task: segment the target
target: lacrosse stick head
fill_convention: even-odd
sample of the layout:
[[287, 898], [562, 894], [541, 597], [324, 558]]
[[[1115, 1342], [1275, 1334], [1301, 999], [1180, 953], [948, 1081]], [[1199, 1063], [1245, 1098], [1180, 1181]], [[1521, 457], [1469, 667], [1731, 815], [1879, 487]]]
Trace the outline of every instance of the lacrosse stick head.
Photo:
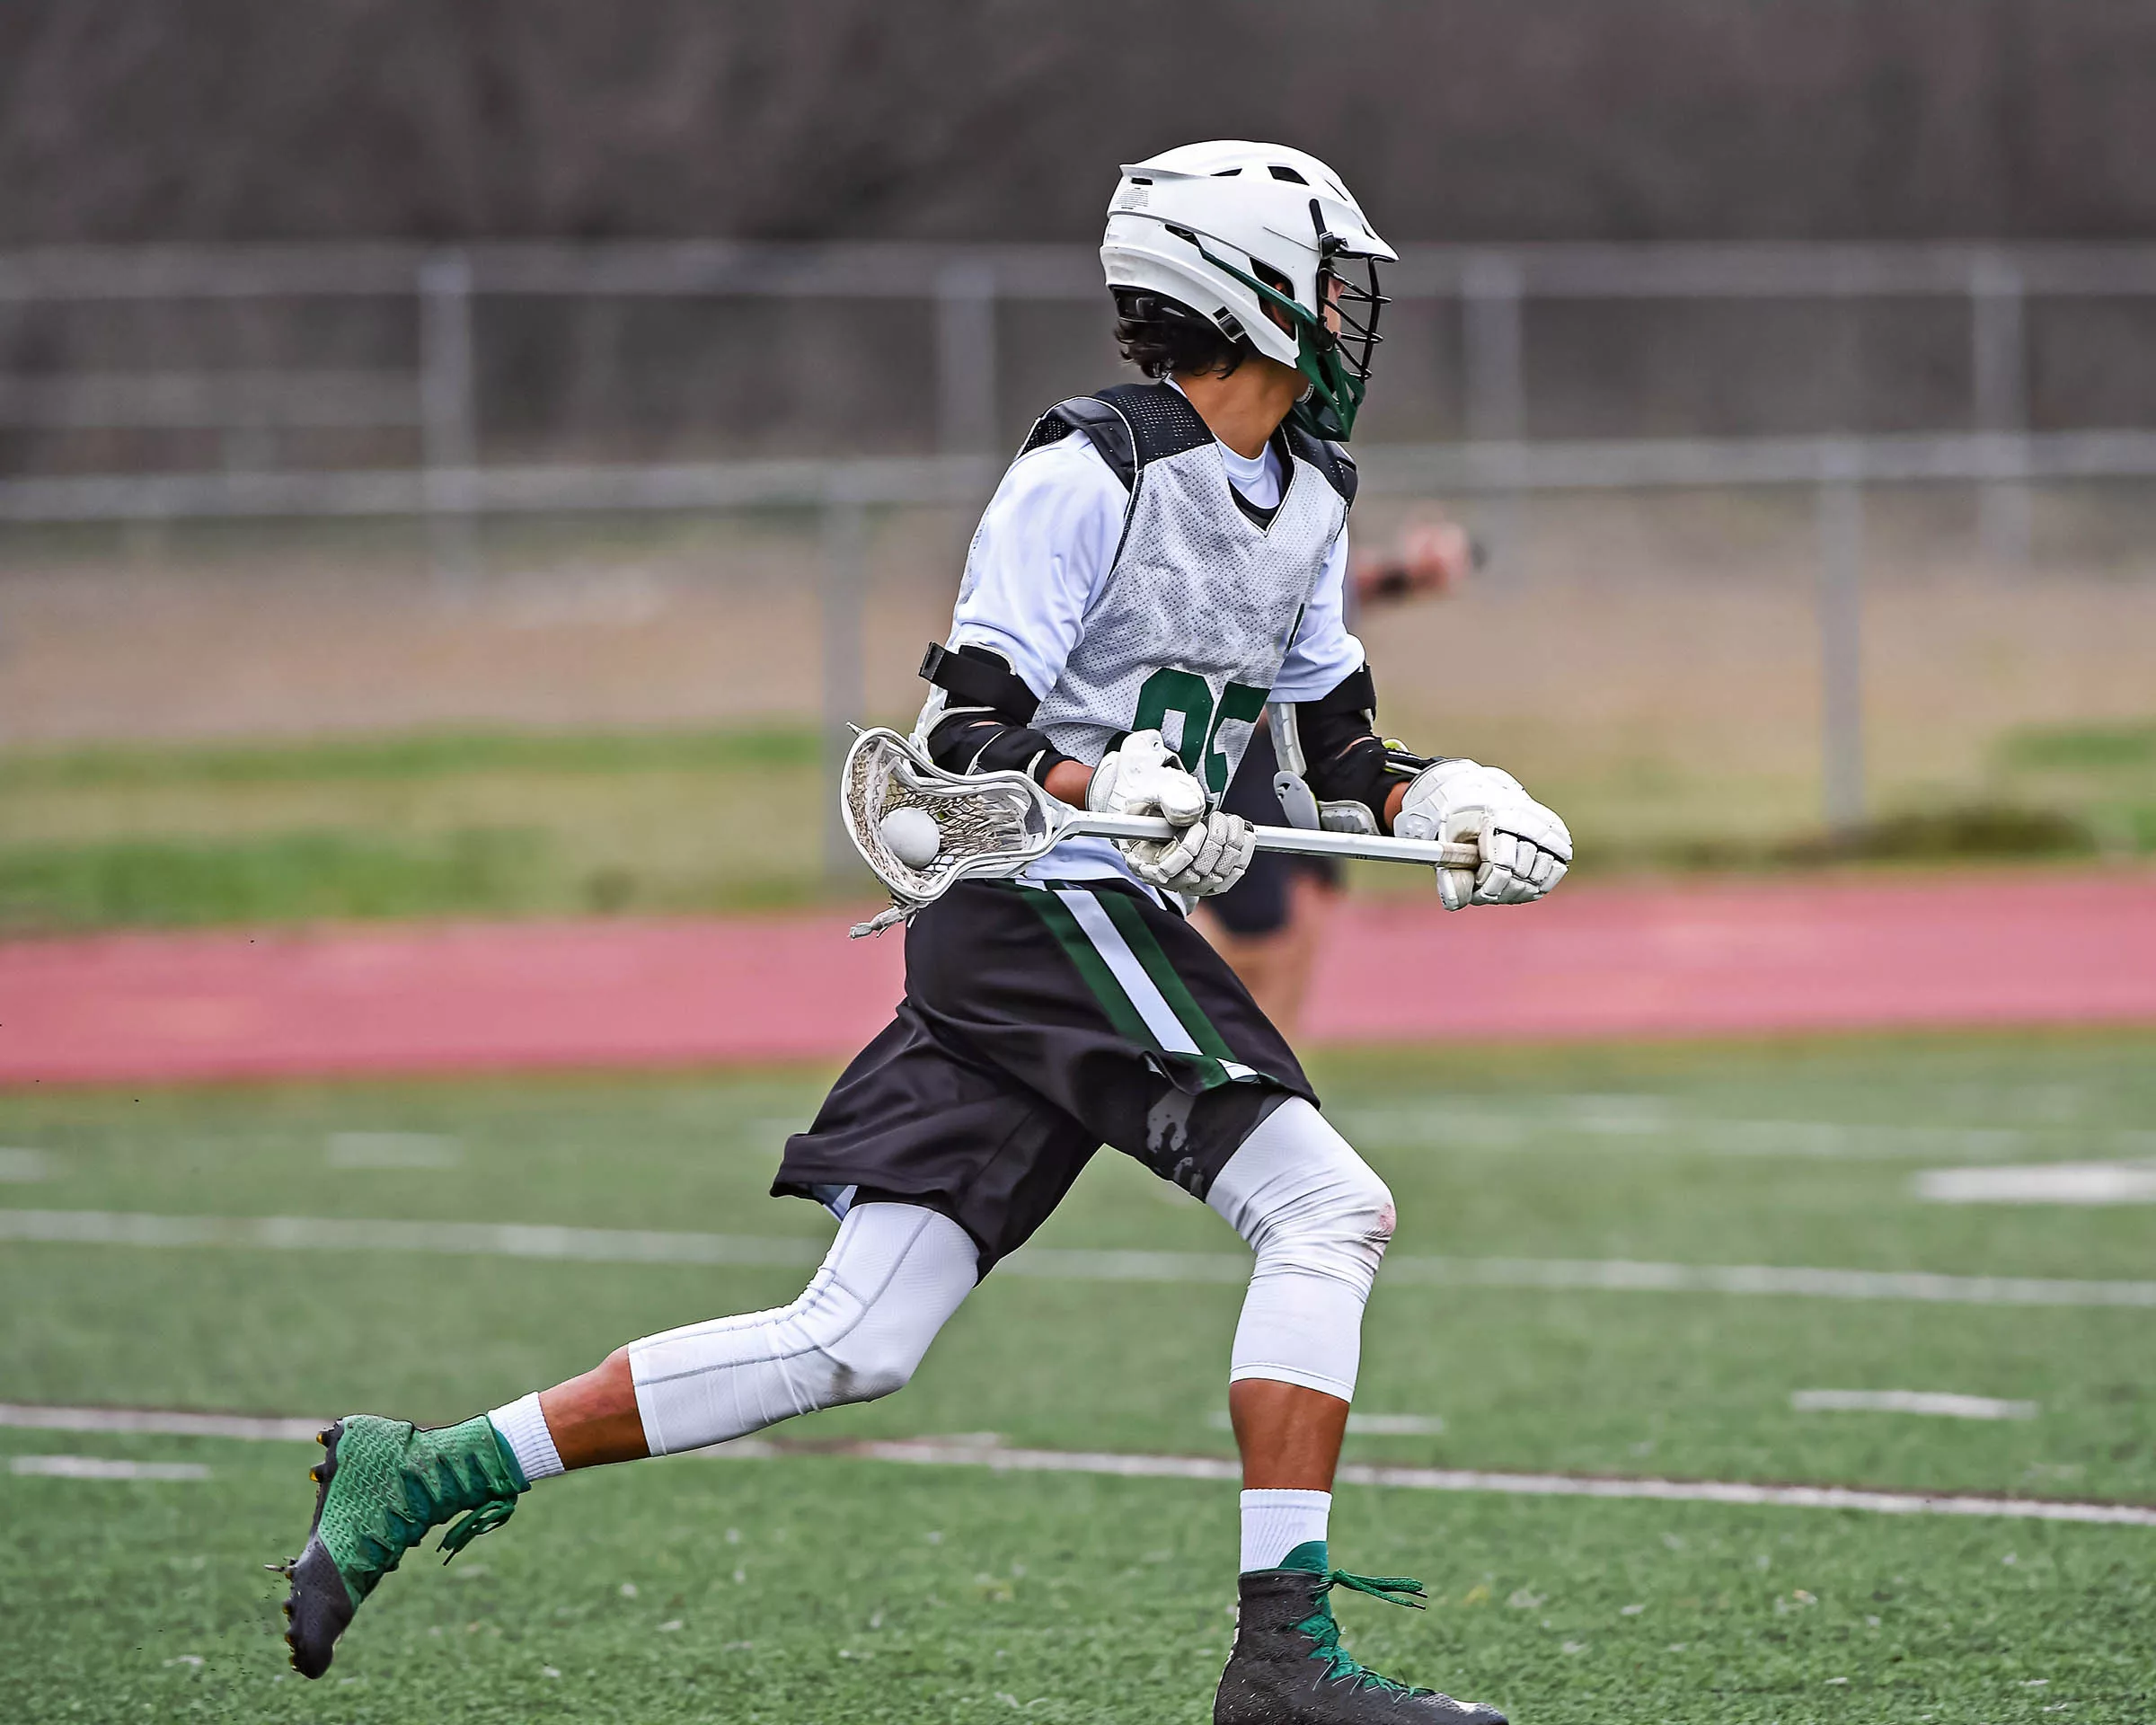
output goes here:
[[[1047, 853], [1056, 837], [1047, 792], [1021, 772], [960, 775], [940, 769], [903, 736], [886, 728], [862, 730], [846, 755], [842, 774], [841, 806], [846, 830], [858, 853], [892, 896], [892, 907], [851, 931], [855, 937], [879, 932], [916, 914], [964, 878], [1010, 875]], [[900, 858], [885, 835], [884, 822], [901, 809], [922, 809], [936, 823], [938, 847], [932, 859], [917, 864]]]

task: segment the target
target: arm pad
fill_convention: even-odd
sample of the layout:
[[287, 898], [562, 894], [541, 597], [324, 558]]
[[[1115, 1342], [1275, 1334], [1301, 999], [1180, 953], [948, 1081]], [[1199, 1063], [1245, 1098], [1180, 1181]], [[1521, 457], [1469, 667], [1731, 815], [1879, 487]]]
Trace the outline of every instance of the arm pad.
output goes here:
[[1318, 701], [1295, 703], [1296, 732], [1307, 762], [1306, 782], [1320, 802], [1356, 801], [1367, 806], [1383, 831], [1384, 805], [1394, 785], [1409, 780], [1430, 762], [1380, 738], [1374, 729], [1376, 701], [1374, 680], [1366, 664]]
[[1029, 726], [1039, 702], [999, 654], [969, 643], [951, 651], [932, 644], [919, 673], [959, 704], [950, 704], [932, 730], [926, 741], [931, 759], [945, 770], [963, 774], [1016, 769], [1044, 784], [1050, 769], [1071, 757], [1057, 750], [1045, 734]]

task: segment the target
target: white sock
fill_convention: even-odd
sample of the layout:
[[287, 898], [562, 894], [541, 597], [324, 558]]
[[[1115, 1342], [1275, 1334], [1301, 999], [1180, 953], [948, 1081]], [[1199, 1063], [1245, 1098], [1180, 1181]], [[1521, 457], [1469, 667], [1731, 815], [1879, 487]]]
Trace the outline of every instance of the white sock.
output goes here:
[[488, 1416], [493, 1428], [511, 1451], [528, 1481], [534, 1482], [565, 1473], [535, 1392], [492, 1411]]
[[1328, 1492], [1305, 1490], [1268, 1489], [1243, 1491], [1241, 1495], [1241, 1569], [1244, 1572], [1277, 1569], [1294, 1548], [1311, 1541], [1326, 1542], [1331, 1495]]

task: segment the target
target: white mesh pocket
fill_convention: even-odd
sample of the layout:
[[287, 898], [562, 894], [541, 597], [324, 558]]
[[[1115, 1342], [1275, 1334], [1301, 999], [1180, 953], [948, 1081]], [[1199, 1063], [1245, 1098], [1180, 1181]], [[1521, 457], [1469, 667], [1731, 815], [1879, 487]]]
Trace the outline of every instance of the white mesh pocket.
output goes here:
[[[879, 728], [861, 731], [847, 756], [843, 776], [842, 806], [849, 836], [862, 857], [892, 895], [892, 908], [853, 931], [858, 936], [906, 919], [970, 875], [1009, 874], [1047, 853], [1055, 839], [1042, 802], [1046, 793], [1020, 773], [956, 775], [936, 767], [896, 732]], [[940, 845], [933, 858], [916, 867], [897, 857], [884, 836], [883, 823], [893, 811], [908, 807], [923, 809], [935, 823]]]

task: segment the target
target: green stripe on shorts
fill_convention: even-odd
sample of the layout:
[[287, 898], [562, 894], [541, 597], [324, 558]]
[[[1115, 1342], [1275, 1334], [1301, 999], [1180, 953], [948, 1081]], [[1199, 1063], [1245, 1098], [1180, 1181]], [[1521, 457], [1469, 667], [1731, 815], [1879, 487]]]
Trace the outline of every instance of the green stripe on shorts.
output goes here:
[[1102, 1007], [1117, 1033], [1156, 1053], [1164, 1051], [1098, 951], [1071, 913], [1053, 891], [1027, 889], [1024, 897], [1034, 905]]
[[1200, 1051], [1216, 1061], [1234, 1061], [1235, 1056], [1200, 1006], [1144, 920], [1139, 905], [1127, 894], [1109, 891], [1096, 896], [1140, 963]]

